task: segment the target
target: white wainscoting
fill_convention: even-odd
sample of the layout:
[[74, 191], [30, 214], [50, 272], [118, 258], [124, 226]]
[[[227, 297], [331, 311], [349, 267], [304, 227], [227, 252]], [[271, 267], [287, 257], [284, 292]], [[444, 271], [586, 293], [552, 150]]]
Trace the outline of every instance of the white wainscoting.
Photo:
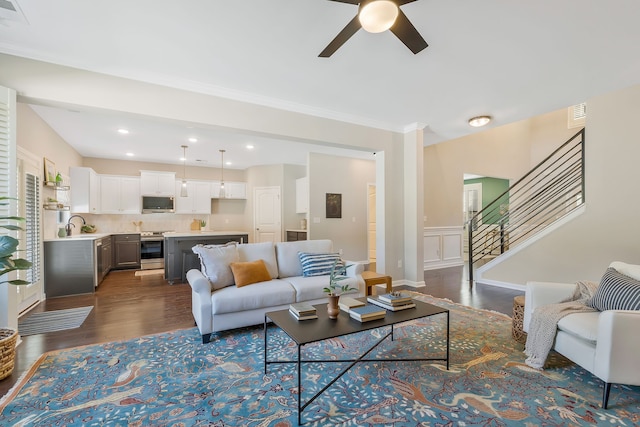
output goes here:
[[428, 270], [447, 267], [463, 265], [463, 226], [458, 227], [434, 227], [424, 228], [423, 234], [424, 256], [424, 270]]

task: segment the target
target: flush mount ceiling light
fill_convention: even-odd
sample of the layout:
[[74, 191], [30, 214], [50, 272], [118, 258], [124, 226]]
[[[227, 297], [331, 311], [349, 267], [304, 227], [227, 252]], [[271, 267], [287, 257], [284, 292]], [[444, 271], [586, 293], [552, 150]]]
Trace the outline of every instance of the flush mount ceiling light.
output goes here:
[[183, 151], [183, 179], [181, 185], [180, 197], [188, 197], [188, 193], [186, 177], [186, 150], [187, 146], [186, 145], [182, 145]]
[[393, 26], [399, 14], [399, 9], [397, 5], [391, 1], [387, 0], [374, 0], [365, 4], [365, 2], [361, 3], [361, 7], [358, 16], [359, 21], [363, 29], [371, 33], [379, 33], [387, 30]]
[[191, 137], [187, 139], [189, 140], [187, 141], [194, 143], [198, 142], [197, 138]]
[[219, 194], [219, 198], [225, 198], [226, 196], [223, 173], [224, 173], [224, 156], [225, 150], [221, 149], [222, 150], [219, 150], [221, 154], [221, 180]]
[[468, 122], [471, 127], [481, 127], [486, 125], [492, 120], [491, 116], [479, 116], [471, 118]]

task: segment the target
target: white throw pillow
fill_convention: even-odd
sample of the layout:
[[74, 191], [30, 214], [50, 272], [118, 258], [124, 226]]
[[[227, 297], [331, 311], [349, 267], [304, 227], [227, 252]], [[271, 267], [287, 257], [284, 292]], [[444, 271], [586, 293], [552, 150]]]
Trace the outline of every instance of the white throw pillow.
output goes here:
[[611, 263], [609, 267], [616, 270], [620, 273], [632, 278], [636, 280], [640, 280], [640, 265], [636, 265], [624, 263], [622, 262], [616, 261]]
[[230, 265], [233, 261], [238, 263], [239, 259], [236, 242], [231, 242], [224, 245], [197, 245], [192, 248], [192, 251], [199, 256], [201, 266], [201, 270], [211, 283], [214, 291], [234, 284], [234, 277]]

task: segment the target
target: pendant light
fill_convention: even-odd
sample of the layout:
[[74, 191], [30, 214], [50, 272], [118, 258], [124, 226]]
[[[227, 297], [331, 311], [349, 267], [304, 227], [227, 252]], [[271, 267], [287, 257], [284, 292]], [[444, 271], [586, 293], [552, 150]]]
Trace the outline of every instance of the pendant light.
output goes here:
[[224, 175], [223, 177], [224, 171], [224, 156], [225, 150], [221, 149], [222, 150], [219, 150], [221, 154], [221, 178], [219, 194], [219, 198], [225, 198], [226, 196], [225, 186], [224, 181]]
[[183, 179], [181, 184], [180, 197], [188, 197], [188, 193], [186, 177], [186, 151], [187, 145], [182, 145], [183, 151]]

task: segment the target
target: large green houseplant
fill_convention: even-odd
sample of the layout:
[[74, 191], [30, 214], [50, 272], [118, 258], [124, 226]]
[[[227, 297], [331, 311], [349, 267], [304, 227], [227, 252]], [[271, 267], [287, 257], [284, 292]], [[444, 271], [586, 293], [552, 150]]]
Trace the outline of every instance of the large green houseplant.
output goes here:
[[[13, 237], [6, 234], [0, 234], [0, 284], [6, 283], [14, 285], [26, 285], [30, 282], [20, 279], [14, 279], [10, 280], [6, 279], [6, 275], [17, 270], [26, 270], [32, 267], [32, 262], [19, 258], [12, 258], [17, 249], [19, 241]], [[0, 328], [0, 381], [13, 373], [15, 355], [15, 347], [18, 333], [15, 329], [9, 328]], [[0, 216], [0, 227], [10, 231], [23, 230], [20, 226], [7, 223], [9, 221], [24, 221], [24, 218], [13, 216]], [[6, 206], [10, 204], [9, 200], [14, 198], [4, 196], [0, 196], [0, 206]]]
[[[9, 280], [5, 279], [5, 275], [17, 270], [27, 270], [33, 265], [30, 261], [20, 258], [12, 258], [19, 244], [18, 240], [11, 236], [4, 234], [0, 236], [0, 284], [7, 283], [14, 285], [26, 285], [30, 283], [24, 280], [18, 279]], [[6, 217], [0, 216], [0, 227], [10, 231], [22, 230], [21, 226], [6, 223], [6, 221], [24, 221], [23, 217], [10, 216]], [[0, 196], [0, 206], [5, 206], [9, 205], [9, 200], [14, 198], [4, 196]]]

